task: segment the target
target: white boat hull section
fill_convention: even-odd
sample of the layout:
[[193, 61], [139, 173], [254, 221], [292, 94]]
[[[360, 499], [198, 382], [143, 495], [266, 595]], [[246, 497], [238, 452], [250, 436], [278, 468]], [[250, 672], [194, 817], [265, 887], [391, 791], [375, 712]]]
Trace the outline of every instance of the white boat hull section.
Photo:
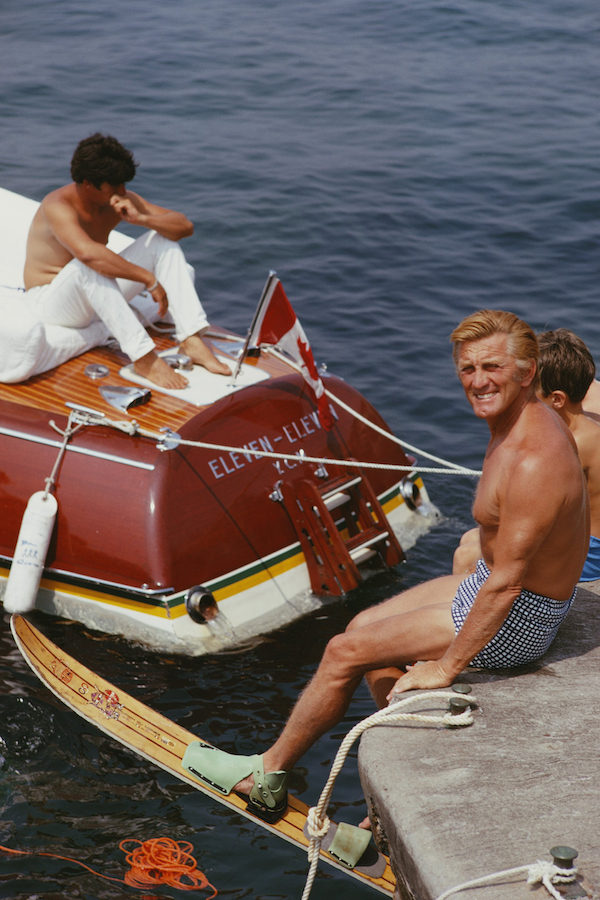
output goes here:
[[[335, 598], [318, 597], [311, 592], [309, 574], [299, 545], [291, 545], [263, 562], [262, 573], [249, 575], [243, 571], [231, 572], [217, 582], [204, 585], [214, 593], [218, 603], [219, 614], [208, 624], [197, 624], [188, 616], [181, 596], [164, 598], [164, 602], [147, 605], [119, 596], [117, 591], [111, 596], [104, 591], [62, 585], [46, 576], [38, 593], [36, 607], [44, 612], [64, 618], [78, 620], [91, 629], [118, 635], [165, 652], [200, 655], [251, 642], [335, 601]], [[415, 516], [402, 500], [392, 510], [386, 510], [387, 517], [404, 549], [408, 550], [439, 518], [439, 512], [429, 500], [425, 487], [420, 485], [422, 515]], [[218, 586], [225, 581], [232, 581], [230, 593]], [[0, 581], [0, 591], [4, 591], [7, 582], [5, 578]]]

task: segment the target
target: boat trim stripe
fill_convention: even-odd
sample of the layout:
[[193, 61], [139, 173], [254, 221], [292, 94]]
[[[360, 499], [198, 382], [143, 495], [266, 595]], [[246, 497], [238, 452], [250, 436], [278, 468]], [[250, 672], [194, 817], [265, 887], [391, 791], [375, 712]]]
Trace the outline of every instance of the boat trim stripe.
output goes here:
[[[146, 593], [142, 590], [89, 579], [68, 577], [66, 573], [62, 573], [49, 569], [41, 580], [41, 588], [62, 593], [77, 595], [106, 604], [167, 619], [180, 617], [186, 614], [184, 598], [187, 590], [164, 595], [158, 591]], [[204, 583], [214, 594], [217, 602], [279, 576], [306, 563], [299, 543], [294, 543], [254, 562]], [[379, 498], [387, 514], [404, 502], [397, 485]], [[5, 567], [10, 561], [0, 556], [0, 576], [8, 577], [9, 567]], [[422, 480], [417, 475], [413, 480], [422, 486]]]
[[[66, 450], [70, 452], [78, 453], [83, 455], [118, 463], [128, 466], [153, 471], [156, 465], [137, 460], [131, 459], [71, 445], [67, 445]], [[0, 434], [19, 439], [51, 447], [60, 448], [63, 446], [62, 442], [56, 441], [52, 439], [35, 436], [5, 427], [0, 427]]]

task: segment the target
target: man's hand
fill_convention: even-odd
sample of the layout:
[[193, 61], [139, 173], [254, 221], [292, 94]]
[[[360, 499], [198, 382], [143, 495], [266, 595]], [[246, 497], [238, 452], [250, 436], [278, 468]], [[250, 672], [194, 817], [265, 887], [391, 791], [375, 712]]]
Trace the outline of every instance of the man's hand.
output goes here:
[[398, 679], [386, 699], [390, 702], [394, 696], [409, 690], [418, 689], [433, 689], [446, 687], [452, 684], [454, 677], [444, 670], [439, 660], [417, 662], [414, 666], [407, 666], [407, 672]]
[[168, 298], [165, 290], [161, 284], [157, 281], [155, 287], [149, 292], [153, 300], [157, 303], [159, 315], [162, 318], [166, 313], [168, 309]]
[[193, 234], [194, 228], [193, 223], [182, 213], [150, 203], [139, 195], [129, 190], [123, 194], [114, 193], [110, 198], [109, 202], [114, 211], [124, 222], [155, 231], [170, 241], [178, 241]]
[[112, 194], [109, 202], [112, 207], [123, 220], [132, 224], [142, 225], [142, 215], [133, 202], [127, 197], [116, 194]]

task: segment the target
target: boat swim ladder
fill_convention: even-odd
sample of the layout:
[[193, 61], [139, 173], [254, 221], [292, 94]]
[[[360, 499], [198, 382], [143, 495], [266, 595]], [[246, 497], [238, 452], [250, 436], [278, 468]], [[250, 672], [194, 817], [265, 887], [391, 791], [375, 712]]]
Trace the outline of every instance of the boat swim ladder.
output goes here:
[[324, 480], [318, 484], [307, 478], [279, 482], [274, 497], [282, 501], [293, 523], [304, 554], [311, 582], [311, 590], [318, 595], [340, 596], [350, 591], [364, 580], [359, 566], [376, 555], [386, 567], [392, 567], [406, 558], [368, 479], [358, 468], [347, 469], [344, 475], [330, 478], [322, 465], [317, 472]]

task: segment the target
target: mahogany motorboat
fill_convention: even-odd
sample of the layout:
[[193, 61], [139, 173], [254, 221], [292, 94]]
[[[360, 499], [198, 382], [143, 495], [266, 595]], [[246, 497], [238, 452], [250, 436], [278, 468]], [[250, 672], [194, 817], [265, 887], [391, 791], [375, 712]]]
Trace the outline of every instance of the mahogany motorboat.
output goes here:
[[[36, 202], [2, 189], [0, 305], [3, 321], [0, 355], [0, 593], [11, 589], [22, 609], [32, 607], [168, 651], [196, 654], [216, 651], [276, 629], [355, 589], [370, 572], [401, 563], [405, 552], [438, 518], [415, 464], [373, 406], [345, 381], [329, 373], [318, 373], [331, 424], [325, 428], [313, 392], [298, 361], [276, 344], [258, 345], [225, 329], [212, 327], [207, 336], [218, 356], [231, 365], [233, 376], [215, 375], [183, 358], [168, 327], [151, 321], [153, 304], [142, 294], [135, 302], [147, 321], [159, 353], [189, 378], [189, 388], [169, 392], [144, 383], [99, 323], [88, 332], [40, 325], [30, 318], [21, 282], [25, 240]], [[36, 546], [36, 514], [26, 522], [31, 499], [50, 517], [45, 534]], [[118, 249], [131, 239], [114, 231], [109, 246]]]

